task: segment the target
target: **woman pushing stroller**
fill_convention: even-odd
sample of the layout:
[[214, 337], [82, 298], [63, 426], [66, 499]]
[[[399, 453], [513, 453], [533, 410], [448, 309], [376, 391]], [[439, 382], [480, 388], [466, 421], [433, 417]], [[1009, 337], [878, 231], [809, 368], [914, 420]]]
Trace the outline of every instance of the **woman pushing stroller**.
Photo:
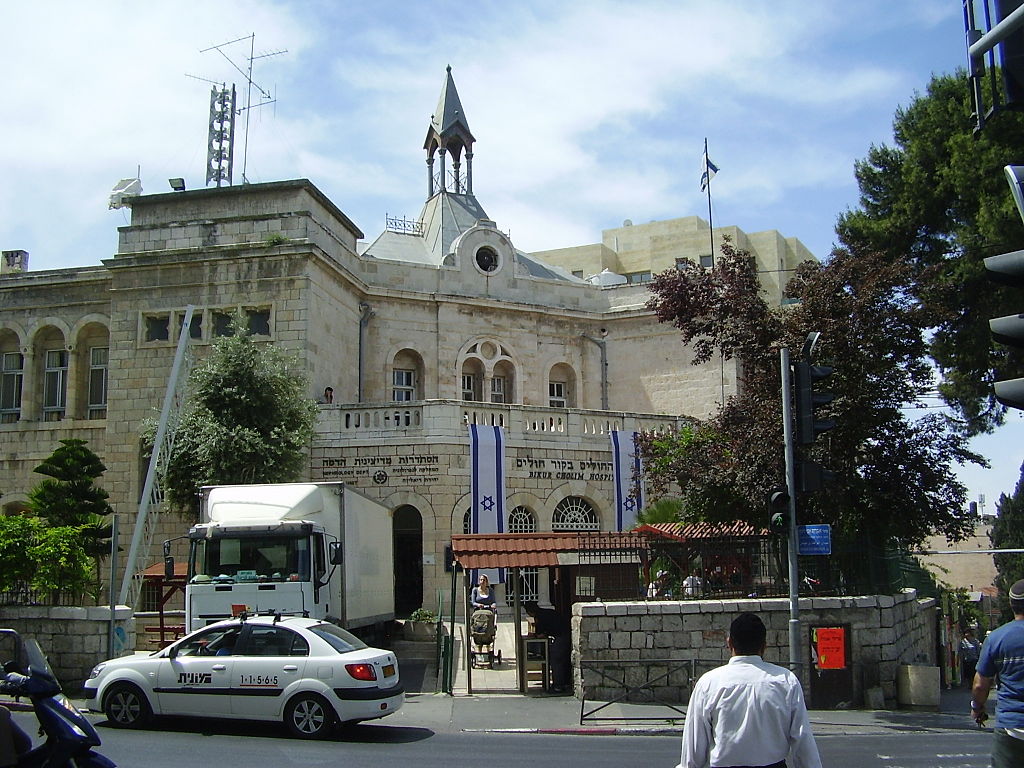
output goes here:
[[473, 588], [471, 592], [471, 604], [473, 609], [486, 608], [496, 612], [497, 608], [494, 590], [490, 585], [488, 576], [481, 573], [478, 580], [478, 585]]

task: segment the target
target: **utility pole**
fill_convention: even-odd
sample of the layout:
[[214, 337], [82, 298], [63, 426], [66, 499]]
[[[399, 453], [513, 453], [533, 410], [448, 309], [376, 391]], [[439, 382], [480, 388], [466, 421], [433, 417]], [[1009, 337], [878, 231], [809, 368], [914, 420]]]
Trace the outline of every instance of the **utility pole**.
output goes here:
[[788, 543], [788, 564], [790, 617], [788, 625], [790, 667], [799, 674], [800, 652], [800, 630], [798, 586], [798, 538], [796, 520], [796, 478], [792, 407], [792, 372], [788, 348], [781, 348], [780, 354], [783, 429], [784, 433], [786, 478], [789, 510]]

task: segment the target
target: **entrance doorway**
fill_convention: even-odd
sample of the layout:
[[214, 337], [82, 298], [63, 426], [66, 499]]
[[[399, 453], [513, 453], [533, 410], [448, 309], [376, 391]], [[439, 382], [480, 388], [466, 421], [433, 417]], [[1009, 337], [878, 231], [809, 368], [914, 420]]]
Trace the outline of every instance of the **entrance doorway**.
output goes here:
[[422, 518], [416, 507], [406, 505], [397, 509], [393, 518], [394, 573], [395, 585], [395, 615], [400, 618], [408, 618], [411, 613], [423, 605], [423, 563]]

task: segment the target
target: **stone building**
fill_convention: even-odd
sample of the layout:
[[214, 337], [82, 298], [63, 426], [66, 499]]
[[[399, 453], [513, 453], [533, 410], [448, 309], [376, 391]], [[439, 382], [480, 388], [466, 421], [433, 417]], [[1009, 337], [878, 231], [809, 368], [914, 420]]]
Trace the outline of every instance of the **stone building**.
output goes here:
[[[307, 179], [137, 196], [131, 199], [131, 222], [119, 230], [117, 253], [97, 266], [35, 272], [12, 267], [0, 274], [0, 503], [6, 513], [19, 511], [38, 478], [31, 470], [66, 437], [84, 438], [109, 467], [101, 481], [126, 531], [130, 531], [144, 477], [139, 444], [140, 424], [160, 409], [186, 307], [196, 307], [188, 335], [200, 357], [240, 309], [256, 337], [297, 354], [317, 399], [331, 386], [334, 399], [321, 405], [317, 436], [311, 448], [308, 479], [343, 479], [384, 503], [393, 512], [399, 611], [434, 605], [447, 584], [444, 549], [452, 532], [463, 532], [469, 486], [467, 423], [502, 425], [507, 432], [507, 531], [613, 529], [610, 430], [670, 429], [682, 415], [705, 416], [736, 387], [736, 367], [716, 361], [695, 367], [673, 328], [660, 326], [646, 308], [646, 279], [686, 258], [706, 263], [711, 251], [708, 225], [697, 216], [607, 230], [599, 244], [533, 254], [523, 253], [487, 214], [475, 194], [472, 166], [475, 141], [449, 71], [426, 137], [427, 197], [418, 219], [388, 219], [385, 231], [371, 239]], [[771, 232], [746, 234], [734, 226], [713, 231], [750, 250], [763, 272], [766, 294], [777, 302], [786, 272], [811, 256], [799, 241]], [[157, 538], [183, 534], [187, 521], [165, 514]], [[18, 250], [7, 262], [27, 266], [27, 254]], [[143, 566], [160, 560], [154, 547]]]

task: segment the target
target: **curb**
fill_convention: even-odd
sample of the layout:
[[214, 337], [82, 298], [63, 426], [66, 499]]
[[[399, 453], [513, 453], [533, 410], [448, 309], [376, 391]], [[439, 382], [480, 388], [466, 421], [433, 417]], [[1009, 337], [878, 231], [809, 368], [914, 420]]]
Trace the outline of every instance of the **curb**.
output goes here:
[[10, 700], [0, 700], [0, 706], [3, 706], [12, 711], [33, 711], [34, 709], [33, 704], [20, 701]]
[[682, 728], [674, 728], [594, 727], [568, 727], [566, 728], [513, 728], [461, 729], [465, 733], [537, 734], [550, 735], [605, 736], [672, 736], [677, 737], [681, 735]]

